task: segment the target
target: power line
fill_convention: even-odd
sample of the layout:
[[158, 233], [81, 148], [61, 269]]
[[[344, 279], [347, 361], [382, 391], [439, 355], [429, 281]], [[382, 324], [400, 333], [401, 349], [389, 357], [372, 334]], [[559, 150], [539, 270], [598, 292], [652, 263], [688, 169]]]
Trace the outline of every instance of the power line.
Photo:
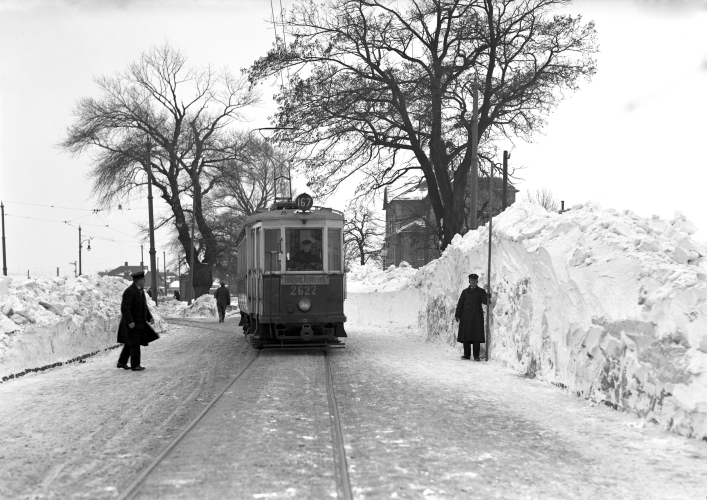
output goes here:
[[[39, 218], [35, 217], [23, 216], [14, 215], [5, 213], [5, 217], [10, 217], [22, 218], [26, 219], [39, 220], [60, 223], [71, 225], [72, 220], [59, 220]], [[101, 227], [105, 227], [99, 224], [83, 223], [83, 225]]]
[[[95, 213], [88, 214], [74, 219], [62, 220], [50, 219], [26, 216], [22, 216], [5, 213], [5, 217], [9, 217], [22, 218], [26, 219], [46, 221], [66, 224], [73, 227], [78, 227], [71, 223], [82, 218], [87, 217]], [[107, 228], [111, 230], [130, 237], [134, 237], [134, 235], [116, 229], [105, 223], [103, 219], [99, 217], [99, 219], [105, 224], [96, 224], [81, 222], [82, 226], [103, 227]], [[97, 213], [95, 215], [99, 216]]]
[[44, 207], [57, 208], [73, 210], [88, 211], [94, 212], [97, 209], [91, 209], [71, 207], [67, 207], [55, 205], [48, 205], [32, 203], [12, 201], [4, 200], [5, 203], [12, 203], [24, 205], [39, 206]]
[[141, 209], [145, 209], [148, 207], [129, 207], [123, 208], [122, 205], [118, 205], [118, 207], [97, 208], [89, 209], [85, 208], [69, 207], [57, 205], [51, 205], [32, 203], [26, 202], [22, 202], [7, 200], [2, 200], [6, 203], [11, 203], [31, 206], [35, 206], [49, 208], [53, 208], [73, 210], [84, 211], [89, 211], [95, 213], [102, 211], [109, 211], [115, 209], [123, 211], [127, 211]]

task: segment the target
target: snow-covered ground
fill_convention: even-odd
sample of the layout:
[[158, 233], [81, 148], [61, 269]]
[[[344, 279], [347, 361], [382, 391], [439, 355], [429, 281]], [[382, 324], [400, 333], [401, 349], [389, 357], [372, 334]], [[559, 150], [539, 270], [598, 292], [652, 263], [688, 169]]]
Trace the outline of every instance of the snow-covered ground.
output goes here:
[[[538, 206], [517, 203], [494, 220], [491, 289], [495, 297], [490, 338], [490, 357], [526, 375], [551, 382], [583, 397], [635, 414], [685, 436], [707, 438], [707, 245], [691, 237], [697, 229], [679, 212], [669, 221], [654, 217], [646, 220], [629, 211], [619, 212], [592, 204], [576, 206], [564, 214], [549, 214]], [[69, 361], [115, 346], [121, 293], [129, 283], [119, 278], [84, 276], [75, 278], [0, 279], [0, 377], [5, 378], [56, 363]], [[419, 328], [427, 339], [455, 344], [454, 306], [470, 272], [476, 272], [486, 287], [488, 227], [455, 238], [442, 257], [419, 271], [404, 265], [383, 270], [370, 266], [354, 266], [348, 276], [347, 316], [351, 325], [408, 326]], [[162, 331], [167, 326], [160, 316], [216, 318], [215, 299], [204, 295], [191, 306], [168, 299], [150, 307]], [[228, 314], [238, 315], [236, 306]]]
[[[647, 220], [629, 211], [619, 212], [595, 204], [577, 205], [564, 214], [548, 213], [539, 206], [517, 203], [493, 221], [491, 289], [495, 297], [490, 336], [490, 358], [501, 361], [523, 374], [549, 381], [583, 397], [644, 417], [682, 435], [700, 438], [707, 436], [707, 245], [692, 238], [697, 228], [679, 212], [669, 222], [654, 216]], [[352, 323], [373, 324], [399, 323], [418, 326], [430, 338], [454, 344], [456, 332], [453, 309], [470, 273], [478, 273], [481, 285], [487, 287], [488, 226], [455, 238], [442, 257], [418, 271], [403, 265], [384, 270], [370, 266], [355, 266], [348, 278], [347, 316]]]

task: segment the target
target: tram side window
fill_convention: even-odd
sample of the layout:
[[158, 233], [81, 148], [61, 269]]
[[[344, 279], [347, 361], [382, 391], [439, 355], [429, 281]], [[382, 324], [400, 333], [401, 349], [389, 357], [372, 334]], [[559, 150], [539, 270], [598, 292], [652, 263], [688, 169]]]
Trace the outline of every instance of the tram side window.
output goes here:
[[308, 229], [286, 228], [286, 245], [287, 261], [286, 270], [293, 271], [322, 270], [322, 228], [316, 228]]
[[341, 229], [337, 228], [328, 228], [328, 271], [341, 271]]
[[264, 272], [280, 272], [280, 228], [277, 229], [265, 229], [264, 234], [264, 243], [265, 267]]
[[244, 276], [247, 272], [247, 259], [245, 242], [246, 240], [244, 239], [237, 248], [237, 276]]

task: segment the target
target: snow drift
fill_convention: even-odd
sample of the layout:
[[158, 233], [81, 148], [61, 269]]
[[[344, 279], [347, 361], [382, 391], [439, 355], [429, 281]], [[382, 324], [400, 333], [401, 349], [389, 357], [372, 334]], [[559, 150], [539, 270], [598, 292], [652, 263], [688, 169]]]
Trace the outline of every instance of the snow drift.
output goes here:
[[[159, 305], [159, 311], [164, 316], [173, 317], [196, 318], [214, 318], [218, 317], [218, 311], [215, 296], [206, 294], [199, 297], [190, 305], [186, 302], [182, 302], [171, 299], [161, 301]], [[239, 315], [240, 311], [237, 305], [237, 299], [232, 297], [231, 305], [227, 307], [225, 313], [226, 317], [230, 317]]]
[[[629, 211], [619, 212], [595, 204], [579, 205], [562, 214], [548, 213], [539, 206], [516, 203], [493, 221], [491, 289], [495, 296], [490, 341], [490, 356], [525, 374], [552, 382], [582, 396], [654, 421], [679, 434], [701, 438], [707, 437], [707, 246], [691, 237], [697, 228], [679, 212], [669, 222], [656, 217], [647, 220]], [[353, 323], [383, 314], [381, 301], [369, 296], [384, 293], [397, 300], [398, 316], [417, 315], [417, 323], [430, 339], [439, 338], [453, 344], [456, 338], [454, 311], [461, 290], [468, 285], [467, 274], [476, 272], [485, 288], [487, 280], [488, 230], [487, 226], [455, 238], [442, 257], [419, 270], [354, 270], [349, 277], [350, 300], [346, 302], [347, 314]], [[372, 307], [363, 314], [363, 301]]]
[[[20, 281], [5, 277], [0, 278], [0, 378], [11, 376], [27, 370], [62, 362], [105, 349], [116, 344], [117, 330], [121, 315], [120, 306], [123, 292], [130, 283], [119, 277], [101, 277], [97, 275], [84, 275], [77, 278], [62, 277], [52, 278], [39, 277]], [[164, 332], [167, 326], [157, 311], [153, 302], [148, 296], [148, 306], [154, 318], [158, 331]]]

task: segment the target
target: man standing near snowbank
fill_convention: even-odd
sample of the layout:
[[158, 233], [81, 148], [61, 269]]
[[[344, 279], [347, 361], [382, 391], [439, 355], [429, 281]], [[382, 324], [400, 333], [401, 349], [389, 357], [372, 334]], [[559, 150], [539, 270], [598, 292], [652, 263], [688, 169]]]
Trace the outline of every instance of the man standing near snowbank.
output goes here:
[[[147, 346], [152, 341], [158, 338], [154, 331], [146, 323], [154, 321], [148, 309], [144, 291], [145, 279], [144, 270], [132, 274], [133, 284], [124, 291], [121, 306], [122, 319], [119, 326], [117, 342], [124, 344], [116, 367], [136, 371], [141, 371], [146, 369], [140, 365], [141, 345]], [[126, 365], [130, 357], [130, 368]]]
[[220, 288], [217, 289], [214, 294], [216, 299], [218, 312], [219, 316], [219, 322], [224, 322], [225, 318], [225, 311], [227, 306], [230, 305], [230, 293], [229, 289], [225, 286], [225, 282], [222, 281], [220, 284]]
[[475, 361], [480, 361], [480, 344], [485, 343], [484, 324], [484, 318], [482, 304], [488, 304], [487, 292], [482, 288], [478, 287], [478, 275], [472, 273], [469, 276], [469, 287], [463, 290], [458, 302], [455, 313], [455, 318], [459, 325], [457, 341], [463, 343], [464, 349], [464, 354], [461, 359], [470, 359], [471, 351], [471, 344], [473, 344], [473, 353]]

